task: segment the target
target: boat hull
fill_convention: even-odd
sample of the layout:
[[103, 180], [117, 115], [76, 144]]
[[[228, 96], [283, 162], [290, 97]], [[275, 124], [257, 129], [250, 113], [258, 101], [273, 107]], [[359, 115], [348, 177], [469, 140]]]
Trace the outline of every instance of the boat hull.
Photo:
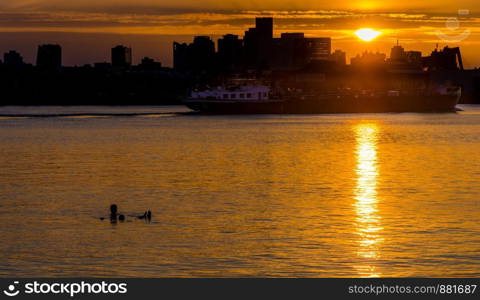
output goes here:
[[231, 101], [200, 99], [190, 99], [185, 101], [184, 104], [191, 109], [198, 112], [214, 114], [322, 114], [355, 113], [418, 112], [455, 112], [460, 97], [459, 93], [443, 95], [387, 96], [382, 97], [342, 96], [335, 96], [304, 99], [271, 100], [245, 101]]

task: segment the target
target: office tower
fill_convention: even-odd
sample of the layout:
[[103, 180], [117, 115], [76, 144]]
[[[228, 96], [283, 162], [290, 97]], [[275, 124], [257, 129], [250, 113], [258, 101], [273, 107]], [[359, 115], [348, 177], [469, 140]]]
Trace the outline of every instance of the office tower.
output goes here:
[[271, 70], [296, 70], [304, 67], [309, 61], [309, 50], [303, 33], [282, 33], [280, 38], [273, 39], [272, 56], [272, 60], [270, 66]]
[[257, 17], [256, 20], [256, 29], [259, 37], [266, 40], [274, 38], [273, 37], [273, 18], [269, 17]]
[[239, 39], [238, 35], [227, 34], [222, 38], [218, 40], [218, 54], [220, 67], [222, 70], [233, 71], [238, 70], [242, 67], [243, 63], [244, 50], [243, 45], [243, 40]]
[[271, 63], [272, 57], [273, 29], [273, 18], [267, 17], [269, 18], [256, 18], [256, 28], [251, 28], [245, 32], [244, 41], [246, 62], [249, 67], [260, 69], [268, 69]]
[[189, 63], [188, 62], [188, 44], [186, 43], [182, 43], [174, 42], [173, 45], [173, 66], [175, 70], [180, 71], [184, 71], [188, 70]]
[[196, 71], [198, 72], [211, 70], [215, 68], [215, 45], [212, 39], [207, 36], [195, 36], [193, 42], [189, 44], [173, 42], [174, 54], [174, 67], [176, 70], [187, 71]]
[[128, 67], [132, 65], [132, 50], [130, 47], [126, 47], [122, 45], [119, 45], [111, 49], [111, 56], [112, 66], [115, 67]]
[[323, 60], [328, 60], [330, 59], [331, 51], [331, 38], [329, 37], [321, 37], [317, 38], [306, 38], [307, 43], [310, 50], [310, 59], [314, 61]]
[[62, 66], [62, 50], [60, 45], [52, 44], [47, 44], [43, 45], [40, 45], [38, 48], [36, 66], [43, 69], [56, 70], [60, 69]]

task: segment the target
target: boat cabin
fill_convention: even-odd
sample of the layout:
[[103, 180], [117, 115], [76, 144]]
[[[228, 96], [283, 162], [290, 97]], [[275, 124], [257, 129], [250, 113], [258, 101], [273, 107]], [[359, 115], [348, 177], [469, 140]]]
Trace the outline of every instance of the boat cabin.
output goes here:
[[194, 91], [190, 94], [192, 99], [205, 99], [228, 100], [268, 100], [269, 98], [270, 88], [266, 86], [238, 86], [229, 88], [219, 87], [216, 89], [212, 89], [200, 91]]

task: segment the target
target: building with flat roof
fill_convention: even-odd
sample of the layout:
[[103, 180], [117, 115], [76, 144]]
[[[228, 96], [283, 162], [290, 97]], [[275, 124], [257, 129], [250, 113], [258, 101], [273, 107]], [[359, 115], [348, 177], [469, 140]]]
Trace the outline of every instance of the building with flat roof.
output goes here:
[[173, 47], [174, 69], [181, 71], [197, 71], [199, 72], [208, 70], [212, 70], [216, 66], [215, 61], [215, 45], [213, 40], [207, 36], [195, 36], [193, 42], [188, 44], [175, 42], [173, 43]]
[[250, 68], [267, 69], [270, 67], [272, 57], [273, 29], [273, 18], [269, 17], [264, 17], [260, 18], [256, 18], [255, 22], [256, 26], [254, 28], [250, 28], [245, 32], [244, 41], [246, 63]]
[[304, 33], [298, 32], [290, 33], [282, 33], [280, 38], [274, 38], [271, 54], [273, 61], [269, 67], [273, 70], [293, 71], [304, 68], [307, 64], [324, 61], [330, 61], [331, 43], [330, 38], [305, 38]]
[[218, 40], [218, 56], [221, 69], [231, 71], [235, 71], [241, 69], [243, 65], [244, 61], [244, 51], [243, 40], [236, 35], [231, 34], [227, 34]]
[[271, 55], [272, 61], [270, 68], [273, 70], [279, 70], [284, 71], [297, 70], [304, 67], [308, 62], [310, 57], [309, 52], [308, 45], [304, 36], [304, 33], [282, 33], [280, 38], [273, 39], [273, 47]]
[[121, 45], [119, 45], [111, 49], [111, 58], [112, 66], [115, 67], [128, 67], [132, 65], [132, 48]]
[[52, 70], [59, 70], [62, 66], [62, 49], [60, 45], [52, 44], [45, 44], [38, 47], [36, 66], [40, 68]]
[[330, 59], [331, 51], [331, 38], [329, 37], [319, 37], [317, 38], [306, 38], [306, 41], [308, 44], [309, 49], [310, 53], [309, 53], [311, 60], [328, 60]]

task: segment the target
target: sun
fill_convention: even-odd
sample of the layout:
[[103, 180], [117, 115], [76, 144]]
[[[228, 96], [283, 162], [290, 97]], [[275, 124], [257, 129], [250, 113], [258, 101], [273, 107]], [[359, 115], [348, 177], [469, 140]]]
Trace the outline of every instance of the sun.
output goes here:
[[380, 35], [381, 35], [381, 32], [370, 28], [363, 28], [356, 31], [355, 30], [355, 35], [359, 38], [364, 41], [369, 42], [375, 39]]

